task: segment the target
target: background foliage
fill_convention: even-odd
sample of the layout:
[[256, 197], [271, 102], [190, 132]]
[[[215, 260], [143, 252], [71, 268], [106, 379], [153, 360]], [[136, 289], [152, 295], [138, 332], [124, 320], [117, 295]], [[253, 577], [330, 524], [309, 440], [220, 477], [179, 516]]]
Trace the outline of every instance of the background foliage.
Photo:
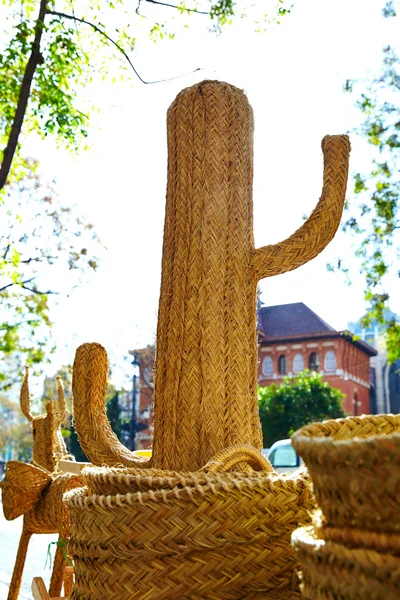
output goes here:
[[99, 241], [92, 225], [81, 216], [75, 207], [62, 204], [52, 184], [44, 185], [37, 174], [37, 162], [27, 161], [25, 175], [8, 186], [0, 208], [0, 390], [5, 390], [19, 379], [23, 364], [33, 365], [43, 362], [52, 350], [50, 308], [51, 298], [55, 299], [59, 293], [66, 293], [81, 282], [85, 272], [96, 269], [98, 261], [97, 251], [101, 249]]
[[342, 406], [344, 395], [340, 390], [332, 388], [328, 383], [323, 382], [322, 375], [315, 372], [309, 372], [307, 370], [295, 377], [285, 377], [279, 386], [273, 384], [258, 390], [259, 411], [263, 435], [263, 445], [268, 449], [275, 441], [288, 438], [295, 431], [304, 425], [316, 421], [320, 421], [330, 418], [338, 418], [346, 416]]
[[[347, 218], [343, 225], [343, 230], [353, 235], [355, 243], [355, 254], [365, 279], [365, 298], [371, 307], [363, 322], [366, 326], [374, 319], [386, 324], [387, 336], [388, 361], [392, 362], [400, 358], [400, 323], [389, 316], [390, 290], [395, 286], [399, 288], [400, 230], [400, 73], [399, 46], [387, 45], [383, 50], [382, 66], [380, 72], [372, 74], [367, 80], [346, 81], [344, 92], [357, 94], [357, 106], [361, 114], [361, 124], [352, 132], [365, 140], [370, 148], [374, 157], [369, 172], [358, 172], [353, 175], [353, 195], [347, 205]], [[399, 0], [386, 2], [383, 11], [383, 17], [398, 21], [397, 31], [400, 31]], [[349, 261], [342, 256], [338, 266], [350, 277]]]
[[187, 26], [194, 17], [208, 18], [210, 30], [218, 31], [235, 17], [243, 17], [258, 7], [255, 25], [259, 29], [269, 21], [277, 21], [290, 10], [283, 0], [275, 0], [268, 15], [262, 1], [250, 4], [244, 1], [222, 0], [204, 0], [200, 2], [181, 2], [177, 4], [153, 0], [140, 0], [134, 3], [121, 0], [83, 0], [77, 3], [72, 0], [2, 0], [6, 26], [0, 38], [0, 147], [5, 147], [1, 158], [0, 177], [0, 190], [19, 172], [24, 169], [21, 136], [34, 133], [40, 137], [53, 136], [62, 145], [75, 152], [84, 145], [90, 114], [94, 107], [85, 88], [106, 78], [138, 79], [143, 83], [158, 83], [145, 80], [134, 66], [134, 53], [138, 39], [149, 36], [153, 39], [174, 38], [174, 28]]
[[98, 97], [104, 79], [113, 82], [119, 79], [148, 83], [135, 68], [136, 49], [141, 39], [173, 39], [176, 29], [188, 26], [196, 19], [201, 19], [210, 30], [217, 33], [233, 19], [249, 15], [255, 29], [262, 29], [268, 21], [277, 21], [290, 10], [283, 0], [271, 0], [268, 15], [264, 2], [247, 3], [243, 0], [207, 0], [174, 4], [155, 0], [128, 2], [123, 0], [24, 0], [0, 0], [0, 339], [0, 390], [9, 388], [17, 381], [22, 363], [37, 364], [43, 361], [53, 348], [51, 336], [51, 306], [59, 293], [67, 293], [84, 279], [84, 275], [97, 266], [98, 239], [92, 226], [83, 219], [72, 206], [70, 198], [59, 202], [54, 183], [41, 182], [37, 174], [38, 161], [26, 158], [26, 140], [50, 137], [59, 145], [75, 153], [85, 148], [91, 114], [96, 108], [92, 99]]

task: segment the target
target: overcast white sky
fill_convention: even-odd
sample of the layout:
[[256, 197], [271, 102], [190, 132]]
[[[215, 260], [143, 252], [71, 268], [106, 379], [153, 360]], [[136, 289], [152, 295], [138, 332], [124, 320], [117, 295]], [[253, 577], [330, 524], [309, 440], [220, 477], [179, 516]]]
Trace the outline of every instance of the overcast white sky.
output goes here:
[[[128, 350], [152, 342], [155, 334], [159, 289], [166, 178], [166, 109], [181, 89], [207, 78], [225, 80], [246, 90], [255, 114], [255, 152], [254, 217], [256, 246], [272, 243], [290, 235], [317, 203], [321, 191], [322, 173], [321, 140], [325, 134], [345, 133], [357, 123], [360, 114], [352, 107], [356, 97], [341, 92], [346, 79], [359, 78], [379, 68], [382, 48], [393, 34], [393, 24], [381, 18], [382, 1], [348, 0], [296, 0], [291, 14], [264, 34], [255, 34], [250, 24], [241, 23], [226, 29], [220, 38], [209, 34], [199, 25], [182, 32], [175, 40], [155, 44], [146, 40], [140, 42], [132, 58], [142, 77], [149, 80], [172, 76], [201, 67], [202, 71], [167, 83], [145, 86], [136, 81], [133, 88], [123, 84], [99, 87], [93, 100], [101, 104], [101, 112], [92, 125], [89, 141], [95, 150], [80, 154], [76, 160], [47, 144], [39, 147], [43, 174], [57, 177], [60, 192], [65, 202], [78, 204], [81, 210], [96, 227], [109, 250], [100, 267], [88, 284], [73, 292], [55, 311], [55, 334], [60, 348], [52, 365], [72, 363], [76, 346], [85, 341], [98, 341], [106, 347], [114, 360], [121, 363]], [[297, 271], [261, 282], [262, 300], [268, 305], [303, 301], [336, 329], [344, 329], [350, 320], [357, 320], [364, 311], [362, 280], [354, 276], [354, 286], [345, 287], [342, 276], [327, 273], [325, 264], [349, 247], [349, 240], [339, 233], [337, 238], [321, 256]], [[353, 137], [350, 169], [368, 168], [369, 150]], [[400, 313], [400, 304], [392, 303], [392, 309]]]

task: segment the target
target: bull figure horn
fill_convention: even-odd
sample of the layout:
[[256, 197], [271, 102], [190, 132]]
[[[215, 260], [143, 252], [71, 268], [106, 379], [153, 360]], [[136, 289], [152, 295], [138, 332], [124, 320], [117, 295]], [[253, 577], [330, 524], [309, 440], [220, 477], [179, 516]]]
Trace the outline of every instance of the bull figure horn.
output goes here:
[[21, 410], [24, 415], [28, 420], [32, 422], [33, 418], [30, 411], [30, 405], [29, 382], [29, 368], [27, 365], [25, 368], [25, 374], [20, 394], [20, 402]]
[[62, 424], [66, 416], [66, 406], [65, 402], [64, 389], [61, 377], [57, 376], [56, 380], [57, 388], [57, 395], [58, 399], [57, 404], [57, 411], [60, 423], [61, 424]]

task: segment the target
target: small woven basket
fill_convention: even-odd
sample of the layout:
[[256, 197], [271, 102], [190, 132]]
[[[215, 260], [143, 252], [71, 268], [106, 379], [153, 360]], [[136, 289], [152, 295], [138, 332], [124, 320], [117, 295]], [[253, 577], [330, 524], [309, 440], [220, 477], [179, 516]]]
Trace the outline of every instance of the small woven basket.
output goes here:
[[13, 520], [26, 513], [36, 505], [45, 487], [52, 481], [52, 477], [45, 471], [35, 466], [17, 461], [8, 461], [6, 467], [5, 476], [0, 485], [2, 489], [2, 499], [4, 516], [8, 520]]
[[311, 424], [300, 429], [292, 437], [293, 446], [303, 459], [309, 470], [317, 502], [322, 512], [323, 526], [335, 528], [356, 528], [391, 533], [400, 533], [400, 514], [399, 509], [400, 487], [400, 415], [366, 415]]
[[[149, 472], [120, 469], [87, 468], [82, 471], [89, 487], [71, 492], [64, 497], [69, 509], [71, 521], [71, 539], [69, 550], [74, 560], [76, 580], [71, 600], [99, 600], [105, 597], [109, 600], [160, 599], [223, 599], [256, 598], [290, 600], [300, 598], [296, 573], [297, 560], [290, 543], [290, 535], [299, 523], [308, 524], [310, 512], [314, 505], [305, 471], [287, 476], [277, 475], [263, 456], [252, 448], [249, 459], [254, 467], [258, 466], [264, 471], [223, 472], [235, 463], [243, 464], [246, 457], [242, 447], [224, 451], [198, 473]], [[92, 494], [103, 489], [108, 495]]]
[[292, 542], [297, 551], [302, 566], [301, 581], [300, 585], [304, 600], [398, 600], [400, 596], [400, 557], [364, 548], [356, 548], [352, 549], [340, 544], [320, 539], [311, 527], [297, 529], [292, 536]]

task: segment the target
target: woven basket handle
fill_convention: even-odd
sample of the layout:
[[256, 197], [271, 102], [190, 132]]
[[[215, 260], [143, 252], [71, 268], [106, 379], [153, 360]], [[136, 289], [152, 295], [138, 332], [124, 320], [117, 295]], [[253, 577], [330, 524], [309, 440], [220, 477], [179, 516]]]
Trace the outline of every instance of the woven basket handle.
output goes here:
[[270, 462], [263, 454], [251, 446], [249, 445], [235, 445], [223, 450], [219, 452], [203, 467], [198, 471], [207, 473], [224, 472], [228, 471], [233, 467], [240, 463], [246, 462], [253, 470], [275, 472], [275, 471]]

